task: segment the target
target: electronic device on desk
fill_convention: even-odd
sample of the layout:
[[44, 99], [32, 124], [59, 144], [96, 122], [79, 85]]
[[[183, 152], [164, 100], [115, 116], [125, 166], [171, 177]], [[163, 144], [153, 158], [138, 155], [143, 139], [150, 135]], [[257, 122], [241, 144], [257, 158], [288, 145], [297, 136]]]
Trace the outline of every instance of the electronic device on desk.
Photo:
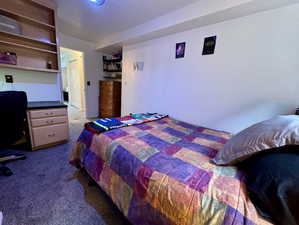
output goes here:
[[295, 115], [299, 115], [299, 107], [297, 108], [296, 109]]

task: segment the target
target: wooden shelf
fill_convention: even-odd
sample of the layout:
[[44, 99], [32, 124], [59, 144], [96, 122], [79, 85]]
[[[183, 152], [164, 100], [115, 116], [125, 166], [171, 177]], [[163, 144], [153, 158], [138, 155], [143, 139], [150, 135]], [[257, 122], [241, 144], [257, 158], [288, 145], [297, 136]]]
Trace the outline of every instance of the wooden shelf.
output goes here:
[[47, 2], [47, 5], [41, 4], [41, 2], [37, 0], [30, 0], [28, 1], [32, 3], [30, 4], [34, 4], [39, 6], [40, 7], [41, 7], [45, 8], [49, 10], [53, 10], [58, 7], [57, 6], [57, 5], [53, 3], [49, 2]]
[[[8, 68], [26, 71], [31, 71], [51, 73], [56, 74], [60, 72], [59, 61], [59, 51], [57, 41], [57, 34], [55, 24], [55, 15], [56, 9], [51, 7], [50, 0], [11, 0], [7, 1], [0, 1], [0, 15], [8, 17], [14, 20], [20, 26], [21, 32], [16, 34], [9, 30], [5, 31], [0, 31], [0, 52], [11, 52], [16, 54], [17, 58], [17, 65], [6, 64], [0, 63], [0, 68]], [[47, 69], [49, 64], [51, 64], [51, 69]]]
[[34, 47], [27, 45], [19, 44], [11, 42], [5, 41], [0, 40], [0, 44], [4, 44], [17, 47], [28, 49], [40, 52], [53, 54], [57, 55], [57, 52], [52, 51], [39, 48]]
[[111, 73], [122, 73], [122, 70], [104, 70], [104, 72]]
[[1, 64], [0, 62], [0, 67], [5, 68], [9, 68], [21, 70], [33, 71], [40, 72], [56, 73], [60, 72], [59, 70], [49, 69], [35, 68], [23, 66], [14, 65], [6, 64]]
[[52, 46], [57, 46], [57, 44], [41, 40], [33, 38], [34, 37], [30, 37], [25, 35], [10, 33], [11, 32], [0, 31], [0, 34], [2, 34], [13, 37], [18, 38], [29, 41], [31, 41], [42, 44], [46, 44]]
[[106, 63], [121, 63], [122, 61], [122, 59], [104, 59], [102, 60]]
[[104, 76], [105, 79], [114, 79], [118, 80], [122, 79], [122, 76], [112, 77], [108, 76]]
[[34, 24], [43, 28], [50, 30], [55, 31], [55, 26], [39, 21], [26, 16], [20, 14], [3, 8], [0, 8], [0, 14], [10, 17], [17, 20], [27, 22], [33, 24]]

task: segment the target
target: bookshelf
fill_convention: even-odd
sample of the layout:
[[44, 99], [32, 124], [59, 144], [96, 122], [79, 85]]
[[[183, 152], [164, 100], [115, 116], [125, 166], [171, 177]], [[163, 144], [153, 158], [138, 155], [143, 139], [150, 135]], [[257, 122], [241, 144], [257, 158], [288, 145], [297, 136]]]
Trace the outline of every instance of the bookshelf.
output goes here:
[[0, 52], [9, 52], [17, 54], [17, 64], [15, 65], [0, 63], [0, 67], [43, 72], [58, 73], [59, 71], [59, 52], [57, 42], [55, 16], [56, 10], [53, 6], [49, 6], [46, 2], [50, 2], [52, 1], [32, 0], [11, 0], [7, 1], [0, 1], [0, 15], [15, 20], [20, 27], [20, 32], [8, 31], [0, 29]]
[[122, 73], [122, 60], [121, 56], [120, 58], [114, 58], [108, 59], [107, 56], [103, 56], [103, 71], [107, 73]]

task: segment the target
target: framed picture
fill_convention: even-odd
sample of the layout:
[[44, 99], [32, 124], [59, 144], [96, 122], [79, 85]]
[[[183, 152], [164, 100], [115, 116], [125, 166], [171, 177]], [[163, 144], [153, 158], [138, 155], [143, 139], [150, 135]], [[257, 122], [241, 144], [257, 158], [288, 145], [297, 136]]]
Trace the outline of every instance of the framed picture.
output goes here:
[[215, 36], [211, 36], [213, 37], [209, 37], [205, 38], [204, 43], [204, 45], [202, 55], [207, 55], [214, 54], [216, 43], [216, 41], [217, 37]]
[[177, 43], [176, 46], [176, 59], [180, 58], [184, 58], [185, 54], [185, 52], [186, 42], [181, 42], [183, 43]]

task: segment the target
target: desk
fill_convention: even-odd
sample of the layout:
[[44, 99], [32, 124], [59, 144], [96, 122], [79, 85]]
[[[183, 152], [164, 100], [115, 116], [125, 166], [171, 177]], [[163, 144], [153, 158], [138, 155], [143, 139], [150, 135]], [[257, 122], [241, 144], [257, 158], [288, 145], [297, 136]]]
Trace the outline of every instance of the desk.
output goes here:
[[69, 135], [68, 117], [67, 110], [67, 105], [60, 102], [29, 102], [28, 105], [27, 114], [28, 128], [30, 137], [31, 147], [32, 150], [36, 150], [45, 148], [60, 144], [67, 142]]

